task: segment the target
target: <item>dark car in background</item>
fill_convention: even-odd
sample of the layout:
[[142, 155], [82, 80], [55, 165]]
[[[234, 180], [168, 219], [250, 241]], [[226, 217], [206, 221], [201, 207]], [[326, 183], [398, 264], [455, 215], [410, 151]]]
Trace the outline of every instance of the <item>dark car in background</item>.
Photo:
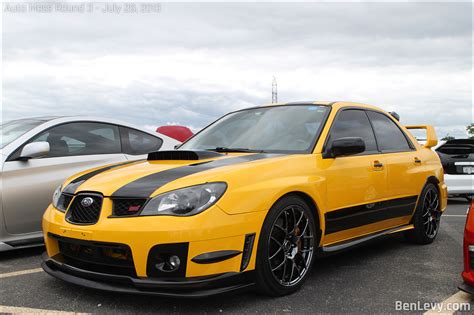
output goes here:
[[465, 197], [470, 200], [474, 194], [474, 139], [455, 139], [453, 140], [449, 140], [438, 146], [435, 150], [438, 154], [441, 160], [444, 169], [445, 177], [445, 181], [448, 187], [448, 194], [452, 197]]

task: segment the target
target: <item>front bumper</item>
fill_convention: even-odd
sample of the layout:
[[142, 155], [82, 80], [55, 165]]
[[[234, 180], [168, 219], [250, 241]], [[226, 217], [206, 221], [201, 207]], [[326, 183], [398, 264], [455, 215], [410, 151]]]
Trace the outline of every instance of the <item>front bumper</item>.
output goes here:
[[[110, 207], [105, 206], [102, 210], [99, 221], [92, 225], [72, 225], [65, 220], [65, 214], [49, 206], [43, 217], [43, 230], [47, 252], [44, 256], [43, 269], [52, 276], [85, 287], [109, 291], [177, 297], [202, 297], [251, 288], [253, 284], [252, 274], [255, 267], [258, 233], [265, 217], [265, 211], [235, 215], [230, 215], [215, 207], [195, 216], [189, 217], [144, 217], [110, 218]], [[178, 257], [178, 268], [171, 271], [163, 266], [163, 262], [170, 261], [171, 257]]]
[[43, 257], [42, 267], [46, 272], [52, 276], [67, 282], [77, 285], [98, 290], [137, 294], [161, 296], [166, 297], [178, 297], [199, 298], [222, 294], [249, 289], [254, 286], [253, 271], [240, 273], [232, 272], [206, 277], [200, 277], [195, 279], [177, 280], [164, 280], [133, 278], [129, 276], [100, 273], [81, 269], [66, 264], [60, 261], [60, 258], [50, 257], [44, 252]]
[[458, 175], [450, 174], [445, 174], [444, 176], [445, 182], [448, 188], [448, 194], [452, 196], [453, 195], [474, 195], [474, 175], [462, 174]]

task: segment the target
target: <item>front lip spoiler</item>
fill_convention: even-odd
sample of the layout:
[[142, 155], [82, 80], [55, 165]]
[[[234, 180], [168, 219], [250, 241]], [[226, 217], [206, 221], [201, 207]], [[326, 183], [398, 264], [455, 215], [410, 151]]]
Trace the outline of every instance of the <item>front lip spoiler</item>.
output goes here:
[[464, 282], [458, 286], [458, 290], [459, 288], [460, 290], [470, 294], [474, 295], [474, 286], [471, 285], [466, 283], [467, 282]]
[[243, 291], [251, 288], [255, 285], [251, 271], [242, 273], [232, 272], [222, 274], [202, 279], [177, 281], [144, 279], [130, 277], [128, 276], [107, 274], [84, 270], [63, 263], [43, 253], [43, 261], [41, 265], [45, 272], [56, 278], [77, 285], [98, 290], [134, 294], [149, 295], [169, 297], [202, 298], [217, 295], [238, 291]]

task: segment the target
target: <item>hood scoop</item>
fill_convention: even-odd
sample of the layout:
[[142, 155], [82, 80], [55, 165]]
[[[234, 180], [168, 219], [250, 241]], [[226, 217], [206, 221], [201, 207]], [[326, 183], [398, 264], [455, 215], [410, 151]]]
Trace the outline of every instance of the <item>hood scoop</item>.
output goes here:
[[224, 155], [213, 151], [197, 151], [175, 150], [171, 150], [169, 151], [158, 151], [149, 153], [147, 159], [148, 161], [169, 160], [201, 160], [220, 157]]

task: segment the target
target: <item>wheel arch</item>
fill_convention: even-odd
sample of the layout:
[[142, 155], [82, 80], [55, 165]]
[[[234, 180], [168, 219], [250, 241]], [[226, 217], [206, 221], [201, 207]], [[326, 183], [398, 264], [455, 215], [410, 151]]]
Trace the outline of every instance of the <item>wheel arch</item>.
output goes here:
[[420, 201], [420, 198], [425, 188], [429, 183], [433, 184], [436, 188], [440, 197], [441, 197], [441, 192], [439, 186], [440, 181], [438, 179], [436, 176], [430, 175], [426, 180], [418, 196], [416, 206], [414, 211], [410, 220], [410, 224], [413, 224], [413, 220]]
[[315, 227], [318, 232], [319, 236], [318, 234], [319, 241], [321, 240], [322, 232], [321, 222], [323, 222], [322, 214], [315, 200], [308, 194], [304, 192], [300, 191], [292, 191], [286, 193], [276, 200], [274, 204], [275, 204], [280, 200], [286, 197], [291, 196], [296, 196], [302, 199], [310, 208], [313, 211], [316, 227]]
[[426, 183], [432, 183], [436, 185], [437, 186], [440, 182], [437, 177], [436, 177], [432, 175], [428, 177], [426, 182], [425, 184], [426, 186]]
[[423, 191], [427, 185], [428, 184], [430, 183], [434, 185], [436, 188], [439, 194], [441, 194], [440, 190], [439, 185], [440, 182], [436, 176], [431, 175], [431, 176], [428, 177], [422, 187], [420, 192], [419, 193], [417, 203], [417, 207], [418, 205], [419, 199], [421, 196]]
[[[436, 188], [438, 192], [440, 199], [441, 197], [441, 193], [439, 185], [440, 183], [439, 179], [435, 176], [432, 175], [428, 177], [422, 189], [423, 192], [424, 187], [429, 183], [433, 183]], [[421, 191], [420, 194], [421, 196]]]

